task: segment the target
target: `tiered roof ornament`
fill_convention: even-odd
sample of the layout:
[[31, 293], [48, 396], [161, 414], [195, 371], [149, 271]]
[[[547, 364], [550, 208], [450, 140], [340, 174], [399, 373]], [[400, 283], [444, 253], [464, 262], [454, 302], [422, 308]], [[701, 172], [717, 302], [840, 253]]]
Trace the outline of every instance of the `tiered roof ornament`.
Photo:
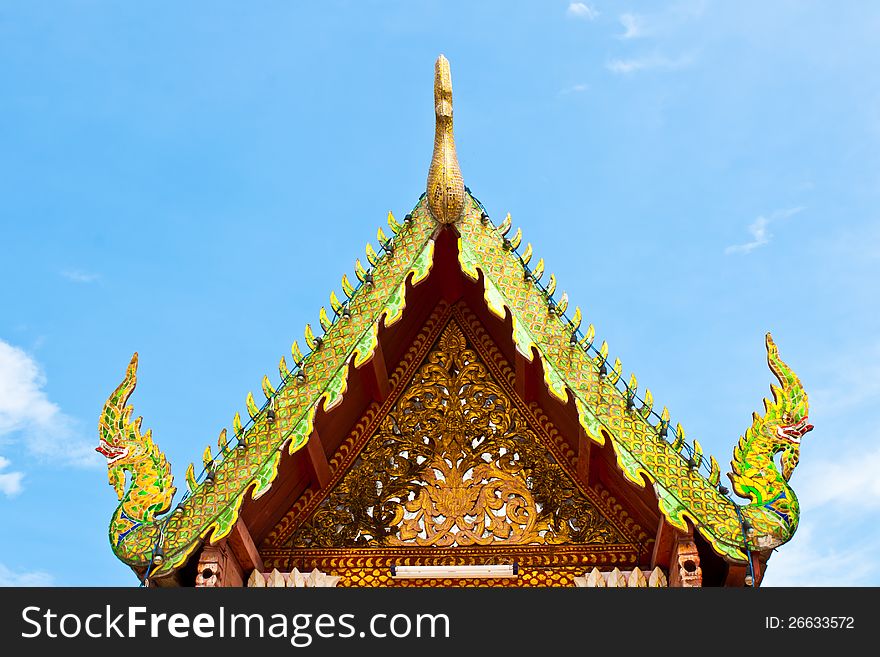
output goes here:
[[448, 60], [442, 54], [435, 63], [434, 95], [436, 116], [434, 149], [427, 181], [427, 199], [431, 214], [438, 222], [446, 224], [458, 221], [464, 212], [466, 192], [456, 153], [453, 130], [453, 111], [451, 74]]
[[386, 329], [404, 316], [408, 289], [430, 276], [437, 235], [454, 223], [460, 272], [481, 285], [486, 307], [499, 318], [511, 317], [513, 345], [526, 361], [539, 357], [547, 391], [565, 405], [573, 400], [579, 425], [594, 444], [611, 446], [621, 475], [638, 487], [653, 487], [658, 507], [668, 525], [682, 531], [695, 531], [731, 564], [750, 563], [752, 552], [766, 552], [790, 540], [798, 525], [799, 505], [788, 482], [798, 461], [801, 437], [809, 431], [807, 396], [796, 374], [782, 361], [769, 332], [766, 337], [768, 365], [780, 384], [736, 445], [729, 475], [736, 498], [720, 482], [720, 467], [713, 457], [706, 458], [698, 441], [686, 443], [682, 426], [671, 427], [669, 410], [656, 411], [651, 390], [640, 391], [634, 374], [626, 381], [619, 358], [611, 362], [606, 341], [596, 347], [594, 326], [582, 329], [583, 312], [577, 307], [570, 313], [567, 293], [557, 295], [554, 274], [544, 283], [544, 259], [532, 265], [533, 245], [522, 246], [521, 228], [512, 235], [510, 214], [497, 226], [464, 185], [454, 144], [451, 78], [448, 61], [441, 55], [435, 64], [434, 91], [436, 121], [434, 147], [425, 194], [403, 223], [388, 214], [389, 237], [379, 228], [379, 250], [367, 244], [368, 268], [355, 261], [356, 286], [342, 276], [342, 297], [330, 293], [330, 311], [320, 309], [320, 334], [305, 326], [306, 352], [293, 342], [291, 366], [282, 356], [277, 384], [263, 377], [264, 403], [259, 406], [250, 392], [246, 398], [247, 423], [234, 414], [231, 437], [223, 429], [216, 448], [206, 447], [200, 476], [191, 464], [186, 475], [187, 488], [180, 502], [171, 509], [176, 491], [168, 462], [126, 404], [136, 385], [137, 353], [131, 360], [124, 379], [105, 404], [99, 423], [99, 452], [107, 458], [108, 476], [121, 502], [110, 520], [110, 541], [115, 554], [141, 576], [163, 577], [180, 568], [205, 542], [215, 544], [233, 531], [244, 501], [258, 499], [275, 484], [282, 452], [293, 454], [307, 445], [318, 409], [329, 412], [340, 403], [349, 385], [349, 369], [362, 367], [377, 350], [380, 325]]

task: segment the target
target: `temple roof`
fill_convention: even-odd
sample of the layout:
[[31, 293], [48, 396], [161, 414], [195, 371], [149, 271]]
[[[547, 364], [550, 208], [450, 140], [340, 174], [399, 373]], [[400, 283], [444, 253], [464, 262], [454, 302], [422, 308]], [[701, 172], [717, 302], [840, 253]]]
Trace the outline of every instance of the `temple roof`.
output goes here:
[[[366, 245], [366, 265], [355, 261], [355, 284], [344, 274], [340, 294], [330, 293], [329, 309], [320, 308], [320, 331], [306, 325], [304, 350], [294, 341], [290, 361], [282, 356], [277, 384], [265, 376], [261, 386], [265, 401], [259, 404], [248, 394], [246, 423], [236, 413], [230, 435], [222, 431], [216, 448], [205, 449], [201, 475], [190, 465], [183, 500], [171, 511], [175, 491], [167, 461], [125, 405], [136, 384], [136, 353], [124, 380], [107, 402], [99, 426], [101, 453], [107, 456], [110, 480], [122, 501], [111, 522], [110, 539], [117, 557], [136, 569], [158, 577], [180, 567], [206, 539], [216, 543], [233, 529], [245, 500], [263, 497], [276, 481], [282, 456], [305, 448], [312, 434], [317, 412], [329, 412], [340, 404], [351, 382], [351, 373], [375, 357], [379, 333], [401, 320], [417, 286], [431, 274], [439, 234], [455, 231], [460, 272], [481, 287], [486, 307], [499, 318], [509, 320], [513, 345], [525, 360], [539, 363], [547, 389], [559, 401], [576, 409], [577, 421], [591, 441], [600, 446], [611, 444], [620, 473], [637, 487], [652, 487], [660, 511], [670, 525], [686, 532], [691, 524], [722, 557], [743, 563], [751, 550], [765, 550], [790, 540], [797, 525], [797, 501], [787, 482], [796, 461], [799, 438], [808, 431], [806, 396], [796, 376], [782, 362], [768, 334], [768, 360], [782, 387], [774, 389], [764, 417], [757, 416], [736, 447], [731, 478], [735, 492], [749, 500], [738, 503], [720, 483], [720, 468], [714, 458], [706, 458], [698, 442], [687, 443], [680, 425], [672, 429], [667, 408], [655, 409], [650, 390], [641, 391], [634, 375], [625, 380], [620, 360], [610, 360], [607, 342], [597, 343], [592, 323], [584, 329], [581, 308], [572, 308], [566, 293], [558, 294], [556, 278], [523, 239], [522, 229], [513, 230], [510, 215], [498, 224], [464, 184], [458, 164], [452, 132], [452, 93], [448, 62], [441, 56], [435, 67], [435, 143], [426, 192], [401, 222], [388, 213], [388, 231], [377, 229], [377, 247]], [[772, 457], [783, 452], [783, 472], [777, 470]], [[132, 482], [126, 491], [123, 470], [132, 473]]]

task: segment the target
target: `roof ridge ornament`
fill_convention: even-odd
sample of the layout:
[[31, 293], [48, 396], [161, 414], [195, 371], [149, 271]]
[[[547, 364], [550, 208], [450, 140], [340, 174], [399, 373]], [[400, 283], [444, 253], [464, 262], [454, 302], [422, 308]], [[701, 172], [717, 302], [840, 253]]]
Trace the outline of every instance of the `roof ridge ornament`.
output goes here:
[[434, 93], [436, 121], [434, 147], [427, 183], [427, 195], [428, 207], [433, 217], [440, 223], [455, 223], [463, 213], [465, 197], [465, 187], [456, 154], [453, 131], [453, 112], [451, 74], [448, 60], [441, 54], [435, 62]]

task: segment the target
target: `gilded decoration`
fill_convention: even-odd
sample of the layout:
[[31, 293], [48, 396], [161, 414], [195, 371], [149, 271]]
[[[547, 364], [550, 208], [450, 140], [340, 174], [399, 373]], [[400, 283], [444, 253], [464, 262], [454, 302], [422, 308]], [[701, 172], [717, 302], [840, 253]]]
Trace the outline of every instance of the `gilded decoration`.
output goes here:
[[[120, 501], [111, 519], [110, 542], [117, 557], [141, 573], [152, 567], [151, 576], [165, 576], [183, 564], [206, 539], [216, 543], [232, 530], [245, 497], [258, 498], [274, 484], [282, 451], [295, 452], [307, 443], [318, 406], [331, 411], [346, 391], [350, 366], [360, 367], [374, 354], [380, 325], [390, 326], [404, 315], [407, 285], [415, 286], [430, 274], [434, 261], [433, 239], [440, 224], [455, 223], [461, 272], [483, 285], [486, 306], [500, 317], [511, 316], [513, 344], [528, 359], [539, 356], [548, 390], [564, 404], [573, 399], [582, 428], [598, 445], [610, 441], [622, 475], [638, 486], [652, 485], [661, 511], [672, 526], [686, 532], [691, 524], [720, 554], [741, 564], [749, 559], [748, 551], [772, 549], [791, 539], [799, 522], [799, 505], [789, 480], [798, 462], [801, 438], [809, 431], [807, 392], [767, 334], [767, 361], [780, 384], [734, 448], [731, 479], [738, 501], [720, 485], [720, 466], [710, 457], [706, 476], [699, 471], [704, 458], [698, 442], [685, 446], [683, 429], [670, 427], [668, 410], [654, 412], [651, 391], [640, 392], [634, 374], [625, 385], [620, 360], [610, 360], [608, 345], [594, 346], [595, 328], [580, 330], [581, 309], [568, 313], [568, 295], [556, 295], [557, 278], [545, 275], [544, 259], [532, 264], [533, 249], [519, 229], [509, 238], [510, 216], [496, 227], [483, 207], [462, 185], [452, 137], [451, 77], [444, 57], [435, 68], [435, 148], [428, 191], [402, 223], [388, 215], [389, 236], [378, 230], [379, 249], [367, 245], [365, 266], [355, 261], [356, 286], [342, 276], [343, 297], [330, 293], [329, 308], [319, 311], [320, 334], [305, 326], [306, 353], [294, 341], [291, 366], [282, 357], [277, 384], [264, 377], [261, 388], [267, 400], [261, 407], [249, 393], [245, 405], [249, 419], [234, 415], [230, 437], [223, 429], [217, 447], [205, 450], [202, 475], [188, 471], [185, 497], [172, 509], [174, 490], [170, 465], [126, 404], [135, 382], [136, 358], [100, 413], [98, 450], [107, 458], [108, 475]], [[554, 477], [563, 461], [550, 443], [543, 461], [509, 431], [538, 427], [525, 408], [512, 409], [505, 397], [488, 397], [464, 399], [476, 422], [499, 404], [511, 410], [509, 424], [480, 419], [491, 430], [476, 441], [483, 460], [464, 471], [467, 445], [451, 435], [472, 419], [460, 408], [453, 412], [421, 402], [424, 408], [410, 408], [427, 423], [420, 433], [434, 442], [412, 445], [382, 467], [400, 490], [358, 491], [366, 505], [356, 532], [334, 525], [310, 530], [322, 540], [361, 541], [356, 545], [438, 545], [451, 539], [456, 546], [503, 543], [515, 549], [541, 542], [588, 540], [598, 529], [579, 514], [579, 491], [541, 482], [544, 465]], [[453, 381], [470, 367], [448, 369], [452, 355], [434, 365]], [[389, 454], [405, 440], [385, 425], [375, 430], [390, 439]], [[312, 510], [318, 495], [311, 491], [300, 506]], [[398, 413], [397, 428], [401, 433], [413, 419]], [[366, 412], [385, 421], [387, 414], [373, 406]], [[492, 494], [473, 487], [476, 475]], [[584, 550], [600, 555], [596, 543]]]
[[[698, 471], [703, 458], [699, 442], [685, 447], [682, 427], [669, 428], [669, 410], [653, 413], [653, 394], [646, 389], [638, 406], [635, 401], [639, 388], [634, 374], [624, 386], [620, 360], [610, 361], [607, 342], [597, 349], [593, 345], [595, 330], [591, 324], [585, 332], [578, 331], [583, 315], [578, 307], [567, 317], [568, 295], [554, 296], [557, 283], [552, 273], [546, 286], [540, 282], [546, 266], [542, 259], [530, 270], [531, 244], [518, 254], [523, 232], [518, 229], [512, 239], [507, 237], [512, 225], [509, 214], [498, 227], [483, 218], [469, 214], [456, 225], [459, 235], [459, 263], [464, 274], [483, 284], [486, 304], [498, 317], [512, 316], [512, 338], [518, 351], [530, 360], [536, 350], [541, 360], [547, 389], [563, 403], [573, 396], [582, 428], [598, 445], [610, 440], [623, 476], [639, 486], [652, 485], [662, 512], [671, 525], [684, 532], [693, 524], [719, 554], [740, 562], [748, 560], [746, 550], [765, 550], [789, 541], [797, 528], [799, 512], [798, 502], [788, 482], [798, 460], [800, 440], [813, 427], [808, 422], [808, 399], [799, 379], [781, 359], [769, 333], [766, 339], [768, 363], [781, 386], [771, 386], [773, 401], [765, 400], [765, 416], [754, 415], [753, 423], [734, 450], [731, 479], [734, 491], [749, 501], [743, 504], [734, 501], [719, 484], [720, 468], [714, 458], [707, 459], [711, 469], [708, 478]], [[774, 459], [781, 453], [781, 470]]]
[[427, 181], [427, 196], [428, 206], [433, 217], [440, 223], [453, 223], [460, 218], [466, 206], [466, 192], [456, 153], [453, 130], [453, 107], [451, 74], [448, 60], [442, 54], [435, 63], [434, 97], [435, 103], [435, 133], [434, 148]]
[[[345, 305], [335, 308], [332, 323], [323, 309], [320, 315], [323, 334], [317, 337], [307, 324], [305, 334], [308, 350], [304, 355], [295, 341], [291, 349], [294, 368], [289, 368], [283, 357], [279, 367], [280, 382], [274, 387], [265, 377], [262, 386], [266, 401], [260, 408], [249, 393], [245, 402], [250, 420], [243, 424], [238, 412], [232, 419], [232, 437], [222, 430], [217, 447], [205, 449], [203, 475], [196, 477], [192, 469], [188, 470], [186, 495], [169, 514], [174, 493], [169, 465], [148, 434], [139, 436], [140, 419], [130, 423], [131, 407], [122, 408], [134, 388], [136, 357], [128, 369], [125, 380], [106, 402], [99, 422], [99, 451], [107, 457], [108, 475], [121, 500], [111, 520], [110, 541], [116, 557], [138, 570], [150, 569], [151, 576], [167, 575], [181, 565], [208, 536], [213, 544], [228, 534], [237, 520], [245, 495], [255, 499], [266, 493], [275, 481], [282, 449], [292, 453], [306, 445], [319, 404], [328, 410], [340, 402], [347, 388], [349, 364], [361, 365], [374, 353], [380, 323], [389, 326], [401, 318], [406, 304], [406, 285], [416, 285], [427, 277], [433, 264], [433, 232], [435, 224], [422, 200], [402, 224], [389, 213], [388, 224], [393, 236], [384, 242], [381, 256], [368, 244], [368, 270], [356, 261], [357, 288], [342, 276]], [[127, 485], [122, 473], [125, 469], [133, 474]], [[118, 449], [127, 449], [124, 458]]]
[[351, 469], [314, 514], [299, 527], [287, 546], [294, 548], [391, 547], [396, 546], [451, 547], [509, 545], [604, 544], [627, 542], [598, 511], [546, 450], [505, 391], [493, 379], [455, 321], [450, 323], [395, 405], [382, 421]]
[[484, 579], [462, 578], [432, 578], [396, 579], [391, 576], [389, 568], [366, 567], [366, 568], [346, 568], [335, 571], [341, 578], [338, 587], [343, 588], [432, 588], [436, 587], [453, 588], [524, 588], [547, 587], [574, 587], [577, 579], [584, 571], [583, 567], [531, 568], [521, 568], [516, 578], [496, 578]]
[[[99, 421], [99, 446], [95, 449], [107, 459], [108, 479], [119, 500], [119, 504], [111, 520], [109, 532], [111, 543], [115, 548], [131, 533], [154, 524], [156, 516], [168, 510], [175, 492], [170, 466], [166, 458], [153, 441], [151, 431], [141, 432], [142, 418], [132, 419], [133, 407], [127, 404], [137, 384], [138, 353], [135, 353], [127, 367], [125, 377], [104, 405]], [[126, 473], [129, 473], [129, 483], [126, 487]]]

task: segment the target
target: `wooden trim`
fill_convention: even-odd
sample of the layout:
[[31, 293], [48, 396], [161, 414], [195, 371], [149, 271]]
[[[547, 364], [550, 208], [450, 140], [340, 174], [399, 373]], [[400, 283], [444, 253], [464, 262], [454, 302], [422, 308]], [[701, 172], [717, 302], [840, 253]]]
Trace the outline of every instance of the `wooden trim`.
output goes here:
[[302, 571], [318, 568], [331, 573], [342, 567], [390, 567], [394, 565], [442, 565], [483, 564], [501, 559], [514, 559], [521, 567], [550, 568], [580, 566], [588, 569], [594, 567], [611, 569], [615, 566], [628, 571], [639, 564], [639, 555], [632, 543], [615, 543], [617, 544], [531, 545], [466, 546], [438, 549], [421, 546], [357, 548], [280, 548], [264, 546], [262, 550], [266, 569], [290, 570], [295, 567]]
[[463, 295], [464, 290], [463, 285], [463, 276], [459, 271], [459, 275], [447, 275], [442, 277], [441, 282], [441, 298], [451, 305], [457, 302]]
[[578, 425], [578, 435], [576, 464], [575, 468], [577, 476], [580, 478], [584, 486], [589, 486], [589, 478], [592, 440], [586, 434], [583, 428]]
[[770, 554], [769, 552], [752, 552], [752, 563], [754, 575], [754, 581], [753, 585], [756, 587], [760, 586], [764, 576], [767, 560]]
[[[600, 452], [599, 448], [593, 453], [597, 478], [616, 498], [626, 500], [632, 515], [639, 514], [645, 522], [645, 526], [650, 527], [653, 523], [653, 519], [661, 515], [656, 504], [656, 494], [650, 484], [641, 487], [624, 477], [621, 467], [617, 462], [617, 458], [612, 445], [612, 437], [602, 428], [605, 444], [601, 449], [602, 457], [598, 459]], [[648, 490], [648, 496], [653, 499], [654, 505], [645, 500], [641, 494]]]
[[312, 432], [306, 444], [306, 451], [315, 481], [321, 489], [328, 484], [331, 478], [329, 464], [323, 444], [316, 428]]
[[700, 564], [700, 559], [696, 544], [694, 543], [692, 535], [680, 535], [675, 543], [669, 573], [669, 586], [690, 588], [695, 587], [702, 587], [702, 570]]
[[243, 571], [254, 570], [263, 571], [264, 567], [262, 559], [256, 547], [252, 537], [243, 519], [239, 519], [228, 537], [228, 543], [240, 565]]
[[359, 368], [360, 378], [361, 382], [374, 400], [381, 403], [391, 394], [391, 386], [387, 371], [387, 366], [380, 338], [378, 339], [371, 358]]
[[379, 395], [377, 401], [381, 402], [388, 397], [391, 391], [387, 370], [387, 366], [381, 341], [377, 339], [377, 343], [374, 350], [373, 356], [370, 362]]
[[672, 553], [675, 546], [677, 530], [668, 523], [665, 518], [661, 515], [658, 525], [651, 561], [651, 569], [659, 566], [664, 569], [668, 570], [672, 559]]
[[538, 400], [536, 377], [535, 371], [537, 366], [534, 360], [530, 361], [517, 350], [515, 348], [515, 356], [514, 360], [516, 391], [517, 396], [525, 403]]
[[743, 587], [745, 583], [745, 578], [748, 572], [747, 565], [730, 563], [728, 565], [728, 570], [724, 584], [725, 587]]
[[[381, 406], [363, 426], [358, 422], [337, 450], [337, 456], [344, 445], [347, 449], [342, 458], [337, 459], [328, 486], [317, 490], [301, 505], [296, 502], [282, 518], [283, 528], [277, 522], [274, 530], [270, 530], [270, 535], [274, 534], [272, 545], [281, 545], [291, 537], [303, 520], [309, 517], [346, 473], [385, 416], [390, 411], [433, 346], [438, 336], [448, 322], [452, 312], [452, 306], [437, 307], [414, 340], [417, 349], [405, 352], [394, 374], [395, 386], [391, 395], [381, 402]], [[420, 339], [423, 333], [425, 340]]]
[[203, 547], [199, 556], [195, 583], [195, 587], [241, 587], [244, 583], [242, 569], [235, 557], [226, 539], [223, 539], [215, 545], [207, 545]]

